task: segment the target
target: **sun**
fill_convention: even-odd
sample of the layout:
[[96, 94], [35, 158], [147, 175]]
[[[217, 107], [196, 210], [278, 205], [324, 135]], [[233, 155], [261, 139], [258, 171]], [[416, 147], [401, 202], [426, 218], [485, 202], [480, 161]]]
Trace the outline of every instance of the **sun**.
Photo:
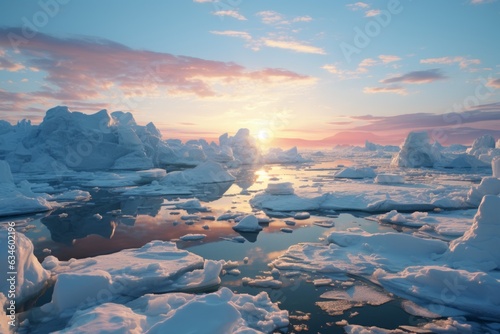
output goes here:
[[257, 138], [261, 143], [265, 143], [269, 142], [272, 138], [272, 132], [269, 130], [265, 129], [261, 129], [257, 134]]

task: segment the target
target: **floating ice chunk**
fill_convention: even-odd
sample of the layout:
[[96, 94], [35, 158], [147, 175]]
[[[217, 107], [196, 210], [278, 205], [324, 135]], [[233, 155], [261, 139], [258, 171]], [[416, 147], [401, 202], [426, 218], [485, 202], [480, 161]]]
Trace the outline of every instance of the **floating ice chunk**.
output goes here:
[[[500, 319], [500, 280], [496, 277], [484, 272], [471, 272], [463, 270], [457, 270], [442, 266], [430, 265], [428, 266], [416, 266], [408, 267], [400, 272], [392, 274], [380, 269], [375, 271], [374, 278], [378, 280], [387, 291], [394, 293], [401, 297], [413, 300], [419, 303], [427, 303], [432, 311], [442, 316], [453, 315], [457, 314], [456, 310], [469, 315], [484, 319]], [[481, 295], [481, 301], [476, 297]]]
[[205, 212], [210, 210], [206, 207], [202, 206], [201, 202], [197, 199], [193, 199], [180, 203], [175, 204], [176, 209], [182, 209], [187, 210], [193, 212]]
[[80, 190], [70, 190], [60, 194], [54, 195], [50, 197], [50, 200], [63, 201], [87, 201], [91, 199], [91, 196], [89, 192]]
[[14, 183], [9, 164], [5, 160], [0, 160], [0, 217], [5, 216], [47, 211], [52, 209], [52, 205], [48, 202], [44, 196], [32, 192], [28, 182], [26, 182], [18, 188]]
[[310, 218], [310, 216], [309, 212], [299, 212], [294, 215], [294, 219], [299, 220], [304, 220]]
[[500, 156], [496, 157], [492, 160], [492, 171], [493, 177], [498, 178], [500, 178]]
[[268, 152], [264, 155], [263, 159], [265, 163], [270, 164], [284, 163], [282, 164], [290, 163], [302, 163], [308, 161], [302, 157], [298, 152], [297, 147], [294, 147], [288, 150], [283, 150], [280, 148], [270, 148]]
[[401, 184], [405, 183], [405, 179], [404, 176], [396, 174], [382, 173], [384, 174], [378, 174], [375, 179], [374, 182], [380, 184]]
[[208, 161], [201, 164], [194, 168], [183, 171], [177, 171], [169, 173], [159, 183], [163, 185], [192, 185], [212, 183], [232, 182], [236, 179], [230, 173], [225, 170], [223, 166], [215, 162]]
[[492, 149], [496, 148], [495, 147], [495, 140], [493, 136], [487, 134], [482, 136], [475, 139], [471, 148], [467, 150], [467, 154], [468, 153], [472, 155], [477, 156], [485, 152], [485, 150]]
[[401, 233], [379, 233], [375, 234], [346, 232], [333, 232], [328, 236], [329, 245], [325, 245], [309, 243], [293, 245], [282, 255], [272, 262], [273, 266], [281, 270], [295, 270], [314, 271], [322, 273], [348, 273], [360, 275], [369, 275], [377, 268], [383, 268], [390, 271], [399, 271], [411, 264], [417, 264], [428, 263], [439, 255], [444, 254], [448, 248], [447, 243], [439, 240], [424, 239]]
[[185, 235], [180, 237], [181, 240], [186, 241], [195, 241], [204, 239], [206, 236], [206, 234], [187, 234]]
[[[18, 232], [14, 232], [13, 226], [9, 224], [9, 228], [0, 228], [0, 249], [5, 250], [0, 259], [0, 266], [5, 271], [1, 276], [5, 278], [0, 282], [0, 292], [7, 296], [12, 282], [15, 286], [16, 307], [20, 307], [26, 300], [38, 294], [45, 286], [51, 274], [43, 268], [33, 253], [33, 243], [23, 234]], [[16, 245], [15, 254], [15, 260], [13, 265], [8, 255], [8, 245], [11, 245], [13, 239]], [[14, 281], [8, 279], [12, 277], [6, 272], [17, 272], [14, 276]], [[15, 268], [10, 268], [12, 264]]]
[[313, 283], [315, 287], [326, 286], [331, 284], [332, 283], [332, 279], [327, 278], [323, 278], [321, 279], [317, 279], [313, 280]]
[[245, 294], [235, 294], [225, 287], [216, 292], [202, 295], [179, 293], [174, 293], [158, 295], [146, 295], [124, 305], [111, 303], [106, 303], [90, 309], [76, 313], [63, 333], [93, 333], [97, 332], [146, 333], [270, 333], [277, 329], [288, 326], [288, 312], [280, 310], [277, 304], [272, 303], [267, 293], [262, 292], [256, 296]]
[[289, 182], [284, 182], [282, 183], [269, 183], [265, 191], [265, 193], [272, 195], [290, 195], [294, 194], [293, 183]]
[[243, 128], [238, 130], [238, 131], [234, 137], [230, 137], [227, 133], [219, 137], [219, 142], [221, 148], [225, 146], [230, 147], [235, 159], [241, 163], [247, 165], [256, 164], [262, 162], [262, 154], [258, 144], [257, 143], [255, 138], [250, 135], [250, 130]]
[[233, 227], [234, 230], [240, 232], [258, 232], [262, 230], [262, 226], [259, 225], [257, 217], [254, 215], [247, 215], [242, 219], [234, 226]]
[[437, 318], [441, 317], [441, 316], [428, 310], [428, 309], [418, 305], [411, 301], [407, 300], [406, 300], [402, 302], [403, 309], [409, 314], [421, 317], [432, 318]]
[[281, 288], [282, 284], [282, 282], [278, 280], [274, 279], [274, 277], [271, 276], [269, 277], [255, 279], [252, 279], [247, 277], [243, 277], [242, 282], [245, 286], [246, 285], [254, 287], [269, 288], [277, 289]]
[[449, 248], [449, 252], [443, 256], [450, 264], [456, 267], [462, 267], [477, 268], [483, 270], [491, 270], [500, 268], [500, 222], [499, 217], [500, 197], [491, 195], [488, 195], [483, 198], [471, 227], [462, 237], [451, 242]]
[[393, 299], [387, 295], [387, 294], [368, 286], [361, 285], [359, 286], [354, 286], [346, 290], [331, 290], [324, 293], [319, 298], [328, 299], [343, 300], [347, 300], [355, 302], [377, 306], [388, 302]]
[[408, 221], [402, 214], [397, 212], [397, 210], [391, 210], [391, 211], [385, 214], [378, 216], [379, 220], [384, 223], [388, 223], [404, 225], [408, 223]]
[[293, 233], [293, 229], [289, 228], [280, 228], [280, 232], [281, 231], [285, 233]]
[[434, 164], [442, 159], [441, 153], [437, 151], [435, 147], [431, 146], [428, 132], [425, 131], [421, 132], [410, 132], [404, 142], [399, 153], [394, 158], [390, 164], [401, 167], [409, 167], [413, 168], [424, 167], [434, 167]]
[[478, 206], [485, 195], [500, 195], [500, 179], [493, 177], [484, 177], [479, 185], [471, 187], [467, 195], [467, 202], [474, 206]]
[[335, 224], [333, 221], [317, 221], [313, 223], [313, 224], [317, 226], [326, 228], [330, 228], [336, 225]]
[[368, 167], [346, 167], [334, 174], [334, 177], [339, 178], [359, 179], [366, 178], [374, 178], [376, 175], [375, 171], [372, 168]]
[[[99, 293], [86, 285], [86, 275], [91, 275], [103, 277], [103, 272], [108, 273], [111, 280], [107, 295], [112, 301], [122, 296], [140, 296], [146, 293], [156, 293], [174, 291], [182, 291], [194, 289], [199, 290], [212, 288], [220, 283], [219, 275], [222, 268], [222, 263], [211, 261], [205, 261], [199, 256], [184, 250], [178, 250], [175, 243], [169, 242], [153, 241], [140, 248], [123, 250], [113, 254], [103, 255], [91, 258], [65, 261], [59, 261], [53, 256], [48, 256], [42, 264], [44, 268], [49, 269], [53, 275], [67, 274], [73, 275], [71, 281], [75, 283], [74, 289], [80, 293], [88, 287], [87, 293], [81, 295], [90, 300], [96, 300], [97, 296], [93, 292]], [[58, 301], [62, 303], [71, 303], [78, 306], [81, 302], [72, 294], [58, 294], [57, 284], [53, 293], [72, 301]]]

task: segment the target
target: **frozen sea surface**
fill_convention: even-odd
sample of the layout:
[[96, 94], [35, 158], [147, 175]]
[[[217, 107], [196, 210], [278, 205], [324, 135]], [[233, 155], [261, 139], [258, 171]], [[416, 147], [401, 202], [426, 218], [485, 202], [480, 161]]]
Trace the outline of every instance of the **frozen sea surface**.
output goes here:
[[[138, 300], [104, 304], [77, 314], [71, 321], [55, 324], [53, 329], [68, 326], [68, 332], [75, 331], [90, 316], [100, 317], [106, 322], [107, 317], [125, 307], [131, 319], [146, 319], [149, 324], [155, 316], [141, 310], [141, 305], [162, 303], [195, 309], [207, 302], [216, 302], [225, 310], [222, 301], [234, 300], [232, 312], [240, 307], [237, 300], [255, 302], [250, 298], [265, 290], [272, 302], [279, 302], [279, 309], [289, 311], [289, 331], [342, 333], [346, 331], [355, 332], [373, 326], [386, 329], [409, 328], [426, 325], [430, 329], [446, 325], [433, 320], [432, 314], [413, 305], [410, 297], [389, 293], [399, 290], [397, 273], [410, 266], [416, 268], [403, 273], [410, 278], [417, 277], [425, 264], [446, 251], [449, 242], [463, 235], [472, 225], [478, 207], [467, 201], [469, 191], [478, 185], [483, 177], [491, 176], [491, 169], [401, 168], [390, 165], [392, 154], [368, 154], [364, 152], [324, 152], [310, 156], [315, 162], [287, 165], [245, 166], [228, 170], [235, 180], [223, 173], [216, 174], [223, 182], [190, 183], [183, 187], [176, 184], [172, 193], [160, 181], [165, 175], [157, 170], [139, 173], [129, 171], [108, 173], [86, 172], [70, 172], [57, 176], [14, 173], [14, 181], [27, 180], [34, 185], [31, 189], [53, 189], [52, 194], [81, 190], [90, 194], [85, 200], [55, 200], [56, 207], [50, 212], [3, 218], [5, 222], [14, 220], [18, 232], [24, 233], [34, 244], [34, 253], [40, 262], [50, 256], [58, 259], [54, 268], [62, 273], [69, 265], [69, 260], [106, 255], [133, 248], [137, 249], [154, 240], [175, 242], [179, 250], [185, 249], [197, 256], [195, 269], [203, 268], [203, 259], [214, 262], [224, 260], [219, 285], [232, 291], [220, 290], [218, 295], [179, 295], [177, 304], [167, 297], [147, 295]], [[346, 264], [343, 268], [318, 267], [329, 263], [320, 262], [307, 268], [307, 261], [293, 256], [293, 247], [306, 247], [311, 251], [305, 255], [325, 251], [332, 240], [348, 249], [357, 245], [354, 253], [342, 252]], [[51, 300], [58, 291], [52, 286], [38, 298], [25, 305], [27, 311], [42, 307], [56, 307]], [[448, 320], [461, 328], [474, 321], [474, 328], [494, 328], [499, 319], [466, 319]], [[40, 332], [52, 326], [31, 321], [24, 329], [28, 332]], [[96, 281], [112, 284], [119, 276], [112, 272], [104, 273], [100, 267], [102, 279], [97, 276]], [[285, 323], [280, 312], [275, 323], [262, 327], [262, 331], [269, 331]], [[378, 275], [385, 284], [369, 279], [368, 274], [378, 269], [386, 271]], [[238, 317], [235, 312], [232, 321], [246, 327], [249, 318]], [[267, 303], [261, 314], [278, 312]], [[182, 313], [163, 322], [182, 321]], [[384, 248], [380, 243], [386, 238], [395, 239]], [[241, 220], [248, 231], [234, 229]], [[78, 279], [85, 279], [85, 269], [78, 274]], [[154, 272], [162, 269], [151, 265], [148, 270]], [[362, 165], [370, 169], [345, 169]], [[299, 264], [295, 267], [289, 264], [291, 257]], [[375, 175], [389, 175], [376, 180]], [[243, 220], [251, 214], [252, 222]], [[80, 260], [71, 260], [76, 267]], [[119, 282], [131, 282], [122, 277]], [[415, 249], [403, 246], [413, 244]]]

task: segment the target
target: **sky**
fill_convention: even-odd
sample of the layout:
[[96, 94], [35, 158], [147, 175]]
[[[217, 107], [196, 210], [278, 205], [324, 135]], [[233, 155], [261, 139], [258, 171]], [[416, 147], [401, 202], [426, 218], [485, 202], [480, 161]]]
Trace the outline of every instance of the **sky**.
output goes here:
[[468, 144], [479, 135], [489, 133], [500, 138], [500, 1], [485, 0], [427, 1], [397, 0], [379, 1], [285, 0], [170, 0], [166, 1], [96, 0], [5, 0], [0, 3], [0, 118], [13, 123], [24, 118], [40, 123], [47, 109], [64, 104], [72, 110], [92, 114], [102, 109], [131, 111], [139, 124], [153, 122], [166, 138], [196, 139], [200, 138], [213, 139], [226, 132], [233, 134], [240, 128], [247, 128], [263, 141], [300, 146], [361, 143], [366, 139], [384, 144], [399, 144], [410, 130], [428, 130], [432, 138], [444, 145], [459, 143]]

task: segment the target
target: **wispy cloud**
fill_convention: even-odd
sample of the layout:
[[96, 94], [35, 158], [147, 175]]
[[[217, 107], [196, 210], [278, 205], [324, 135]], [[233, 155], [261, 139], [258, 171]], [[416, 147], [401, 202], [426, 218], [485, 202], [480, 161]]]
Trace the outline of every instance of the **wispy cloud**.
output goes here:
[[500, 78], [496, 78], [498, 79], [493, 79], [488, 82], [487, 85], [488, 86], [496, 89], [500, 89]]
[[367, 10], [365, 13], [365, 17], [373, 17], [378, 15], [382, 12], [378, 9], [370, 9], [372, 10]]
[[465, 69], [469, 67], [471, 65], [477, 65], [481, 64], [481, 63], [480, 59], [472, 59], [465, 57], [461, 56], [457, 56], [455, 57], [448, 57], [432, 58], [422, 59], [421, 58], [420, 63], [425, 64], [443, 64], [447, 65], [452, 64], [459, 64], [459, 65], [461, 69]]
[[317, 47], [306, 44], [302, 42], [290, 40], [279, 40], [268, 38], [263, 38], [262, 40], [265, 46], [289, 50], [300, 53], [305, 53], [325, 55], [327, 53], [321, 48]]
[[393, 55], [379, 55], [378, 58], [385, 64], [394, 62], [402, 60], [401, 59], [401, 58], [397, 56]]
[[361, 10], [368, 9], [370, 7], [367, 3], [361, 2], [357, 2], [352, 4], [347, 4], [346, 7], [352, 10]]
[[0, 54], [0, 71], [4, 71], [15, 72], [19, 71], [25, 68], [24, 65], [15, 62], [8, 59]]
[[361, 74], [365, 74], [369, 72], [369, 68], [375, 66], [382, 65], [386, 65], [390, 63], [399, 61], [401, 58], [397, 56], [393, 55], [378, 55], [377, 59], [371, 58], [365, 58], [360, 62], [355, 70], [350, 70], [340, 69], [337, 65], [333, 64], [327, 64], [321, 67], [332, 74], [337, 75], [341, 79], [350, 79], [359, 78]]
[[314, 19], [310, 16], [306, 15], [307, 16], [302, 16], [296, 17], [292, 19], [292, 22], [310, 22]]
[[[76, 38], [58, 38], [39, 32], [36, 38], [18, 46], [18, 58], [26, 68], [36, 68], [45, 75], [43, 88], [29, 93], [30, 99], [39, 98], [72, 105], [76, 101], [95, 101], [102, 98], [108, 101], [113, 98], [115, 93], [126, 97], [141, 96], [171, 96], [188, 94], [199, 97], [214, 97], [226, 94], [224, 89], [235, 89], [250, 82], [259, 85], [294, 82], [296, 83], [310, 81], [311, 77], [283, 69], [269, 68], [250, 70], [236, 63], [216, 61], [184, 56], [178, 56], [166, 53], [132, 49], [124, 45], [107, 40], [86, 37]], [[11, 50], [12, 46], [8, 37], [10, 32], [22, 36], [21, 28], [0, 28], [0, 49]], [[24, 95], [13, 95], [9, 92], [3, 92], [9, 95], [9, 102], [28, 101]]]
[[288, 18], [284, 15], [275, 11], [260, 11], [255, 14], [261, 19], [262, 23], [269, 25], [289, 25], [293, 23], [305, 22], [309, 22], [314, 21], [312, 17], [308, 15], [294, 17], [292, 18]]
[[363, 92], [367, 94], [388, 93], [396, 94], [401, 95], [406, 95], [408, 94], [406, 90], [403, 86], [397, 85], [389, 85], [391, 86], [373, 87], [364, 87]]
[[242, 21], [247, 20], [246, 17], [245, 17], [239, 13], [238, 12], [237, 10], [221, 10], [213, 12], [212, 13], [213, 15], [223, 17], [228, 16]]
[[478, 5], [483, 4], [495, 2], [497, 0], [470, 0], [470, 3], [474, 5]]
[[382, 80], [381, 83], [387, 84], [398, 83], [421, 84], [429, 83], [440, 80], [443, 80], [447, 78], [441, 71], [440, 69], [428, 69], [430, 70], [416, 71], [410, 72], [405, 74], [392, 77]]
[[250, 40], [253, 38], [252, 37], [248, 32], [238, 31], [228, 30], [224, 30], [226, 31], [210, 31], [210, 33], [217, 35], [227, 36], [232, 37], [241, 38], [245, 40]]

